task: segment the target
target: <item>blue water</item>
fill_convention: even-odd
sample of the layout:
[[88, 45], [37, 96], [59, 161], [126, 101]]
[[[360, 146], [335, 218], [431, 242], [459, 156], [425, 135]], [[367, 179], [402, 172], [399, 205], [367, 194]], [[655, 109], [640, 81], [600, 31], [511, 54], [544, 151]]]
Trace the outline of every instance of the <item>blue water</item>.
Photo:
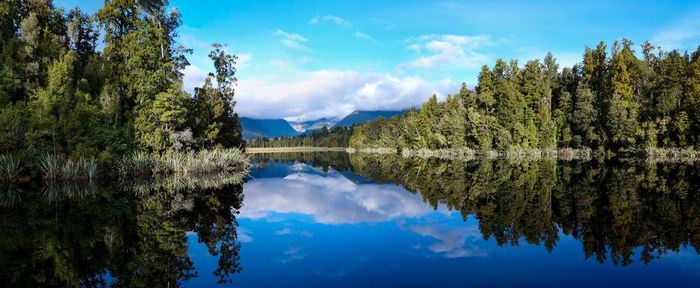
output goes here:
[[[240, 258], [241, 272], [232, 276], [224, 286], [243, 287], [556, 287], [696, 287], [700, 281], [700, 257], [694, 247], [684, 247], [677, 251], [671, 251], [647, 264], [637, 261], [625, 266], [608, 261], [600, 263], [593, 256], [587, 260], [580, 241], [559, 231], [559, 238], [551, 252], [541, 245], [529, 244], [524, 240], [515, 245], [507, 244], [500, 247], [493, 238], [485, 240], [479, 228], [479, 220], [470, 215], [465, 220], [459, 211], [450, 211], [441, 204], [434, 210], [419, 193], [408, 192], [401, 184], [379, 184], [349, 171], [321, 170], [312, 163], [296, 162], [270, 162], [260, 169], [254, 169], [250, 180], [243, 185], [244, 202], [239, 215], [238, 239], [241, 243]], [[188, 234], [189, 254], [200, 277], [182, 283], [190, 287], [212, 286], [217, 280], [212, 273], [216, 269], [218, 257], [210, 255], [194, 234]], [[641, 254], [640, 248], [635, 248], [634, 256]]]

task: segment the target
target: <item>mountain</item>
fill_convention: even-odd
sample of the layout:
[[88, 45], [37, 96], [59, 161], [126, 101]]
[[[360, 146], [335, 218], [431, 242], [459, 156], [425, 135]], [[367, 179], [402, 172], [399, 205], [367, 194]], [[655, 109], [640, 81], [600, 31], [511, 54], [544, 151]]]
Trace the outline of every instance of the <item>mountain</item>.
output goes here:
[[334, 127], [340, 126], [349, 127], [355, 124], [361, 124], [365, 122], [374, 120], [381, 116], [387, 119], [391, 118], [393, 116], [401, 114], [405, 112], [405, 110], [393, 111], [366, 111], [356, 110], [348, 115], [336, 124]]
[[316, 120], [302, 121], [288, 121], [293, 128], [300, 133], [309, 132], [313, 130], [323, 129], [323, 126], [332, 127], [338, 122], [339, 122], [340, 118], [321, 118]]
[[243, 139], [253, 139], [258, 136], [272, 138], [282, 136], [295, 136], [299, 133], [291, 127], [285, 119], [256, 119], [244, 117], [241, 117], [241, 122], [243, 129]]

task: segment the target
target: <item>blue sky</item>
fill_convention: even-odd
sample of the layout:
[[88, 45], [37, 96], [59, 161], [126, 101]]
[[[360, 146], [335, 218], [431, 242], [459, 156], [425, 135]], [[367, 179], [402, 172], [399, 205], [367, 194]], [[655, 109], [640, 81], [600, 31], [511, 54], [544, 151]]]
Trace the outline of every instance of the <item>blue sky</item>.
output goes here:
[[[457, 90], [463, 81], [471, 87], [476, 83], [479, 67], [484, 64], [492, 65], [497, 58], [518, 59], [523, 65], [527, 60], [541, 58], [550, 50], [562, 65], [569, 66], [580, 61], [585, 45], [594, 46], [601, 40], [611, 43], [616, 39], [629, 38], [638, 45], [647, 40], [666, 49], [694, 50], [700, 43], [700, 4], [696, 1], [528, 1], [524, 3], [509, 1], [256, 1], [171, 0], [171, 7], [179, 9], [182, 14], [183, 25], [180, 30], [180, 42], [195, 51], [189, 58], [192, 64], [185, 72], [185, 85], [190, 90], [201, 83], [207, 72], [213, 69], [207, 56], [210, 44], [215, 42], [226, 44], [230, 52], [239, 55], [237, 101], [240, 115], [260, 118], [313, 119], [323, 117], [340, 117], [356, 109], [373, 110], [399, 109], [421, 104], [434, 92], [442, 97]], [[66, 7], [78, 6], [93, 13], [103, 1], [87, 0], [57, 0], [55, 5]]]

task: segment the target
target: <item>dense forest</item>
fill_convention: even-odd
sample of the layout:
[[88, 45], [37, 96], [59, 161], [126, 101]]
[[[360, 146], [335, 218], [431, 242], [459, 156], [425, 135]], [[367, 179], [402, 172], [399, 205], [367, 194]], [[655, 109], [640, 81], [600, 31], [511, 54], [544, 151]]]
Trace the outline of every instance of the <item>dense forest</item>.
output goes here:
[[314, 130], [309, 133], [305, 133], [298, 136], [284, 136], [271, 139], [266, 137], [257, 137], [254, 139], [248, 140], [246, 146], [258, 148], [265, 147], [348, 147], [348, 144], [352, 135], [353, 127], [336, 126], [329, 130], [325, 125], [322, 129]]
[[25, 160], [36, 162], [37, 158], [48, 153], [66, 155], [73, 158], [94, 157], [105, 162], [138, 149], [158, 153], [165, 151], [219, 147], [238, 147], [242, 146], [240, 121], [234, 110], [234, 96], [236, 56], [228, 54], [222, 45], [214, 44], [210, 56], [215, 68], [193, 97], [183, 90], [183, 69], [189, 64], [185, 56], [192, 51], [177, 43], [177, 28], [182, 24], [178, 9], [168, 9], [168, 0], [120, 1], [104, 1], [104, 6], [91, 16], [76, 8], [68, 11], [55, 7], [51, 0], [2, 0], [0, 5], [0, 154], [12, 153]]
[[562, 147], [585, 148], [602, 151], [631, 151], [650, 148], [691, 147], [700, 143], [700, 49], [691, 55], [677, 51], [663, 52], [647, 42], [642, 45], [643, 60], [636, 57], [632, 42], [624, 39], [621, 44], [615, 41], [608, 57], [606, 44], [602, 42], [594, 49], [586, 48], [581, 65], [560, 69], [551, 53], [546, 56], [543, 61], [533, 60], [520, 67], [516, 61], [497, 60], [494, 67], [482, 67], [476, 88], [471, 90], [464, 85], [458, 94], [448, 96], [445, 102], [438, 102], [435, 95], [418, 110], [412, 110], [400, 117], [363, 124], [355, 129], [349, 145], [354, 147], [459, 148], [509, 150], [528, 149], [551, 150]]
[[[438, 149], [460, 148], [503, 151], [526, 150], [552, 151], [561, 148], [590, 149], [596, 151], [630, 152], [645, 151], [656, 148], [673, 148], [696, 149], [700, 143], [700, 49], [691, 54], [677, 51], [666, 52], [647, 42], [641, 46], [641, 60], [628, 39], [613, 44], [610, 52], [603, 41], [595, 48], [586, 48], [582, 63], [561, 69], [550, 52], [543, 60], [531, 60], [521, 67], [516, 60], [506, 61], [498, 59], [493, 67], [483, 66], [478, 78], [478, 85], [472, 90], [463, 84], [458, 94], [450, 95], [442, 102], [434, 95], [418, 109], [412, 109], [400, 116], [368, 122], [353, 128], [352, 136], [344, 146], [359, 148]], [[307, 145], [307, 142], [283, 139], [267, 146]]]

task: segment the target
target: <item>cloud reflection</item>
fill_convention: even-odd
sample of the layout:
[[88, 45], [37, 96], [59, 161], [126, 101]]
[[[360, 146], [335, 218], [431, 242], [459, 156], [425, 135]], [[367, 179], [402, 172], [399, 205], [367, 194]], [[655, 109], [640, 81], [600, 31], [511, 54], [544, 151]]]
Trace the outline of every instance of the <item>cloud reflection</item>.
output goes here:
[[[290, 174], [282, 178], [259, 178], [244, 185], [245, 203], [239, 218], [274, 220], [289, 214], [299, 214], [311, 216], [312, 222], [331, 225], [344, 224], [371, 223], [394, 221], [400, 229], [425, 237], [429, 243], [421, 243], [412, 248], [420, 250], [425, 249], [441, 257], [451, 258], [487, 256], [476, 243], [482, 238], [477, 226], [466, 226], [453, 227], [445, 223], [436, 223], [434, 218], [428, 223], [417, 223], [426, 220], [434, 210], [430, 205], [424, 203], [421, 196], [407, 191], [402, 186], [386, 184], [358, 183], [351, 181], [337, 171], [330, 170], [327, 174], [304, 163], [296, 163], [287, 167]], [[304, 259], [307, 255], [297, 247], [284, 252], [282, 263]], [[314, 234], [310, 231], [294, 230], [288, 226], [275, 231], [275, 235], [298, 235], [310, 237]], [[446, 215], [451, 214], [444, 206], [437, 210]], [[450, 216], [437, 218], [448, 220]]]
[[[407, 229], [424, 237], [429, 237], [438, 241], [430, 245], [426, 248], [435, 253], [441, 254], [448, 258], [475, 257], [482, 257], [487, 255], [475, 242], [481, 240], [481, 235], [477, 227], [472, 226], [466, 227], [450, 227], [440, 224], [431, 224], [427, 225], [409, 225]], [[418, 245], [414, 248], [421, 249], [422, 245]]]
[[408, 192], [400, 186], [395, 185], [365, 184], [357, 184], [349, 180], [336, 171], [331, 171], [325, 175], [320, 175], [304, 173], [305, 169], [297, 164], [291, 170], [295, 172], [283, 178], [271, 178], [257, 179], [245, 184], [245, 204], [241, 211], [240, 218], [258, 219], [268, 217], [272, 213], [297, 213], [312, 216], [315, 222], [323, 224], [349, 224], [367, 222], [381, 222], [400, 218], [419, 217], [434, 211], [431, 207], [422, 202], [421, 196]]

